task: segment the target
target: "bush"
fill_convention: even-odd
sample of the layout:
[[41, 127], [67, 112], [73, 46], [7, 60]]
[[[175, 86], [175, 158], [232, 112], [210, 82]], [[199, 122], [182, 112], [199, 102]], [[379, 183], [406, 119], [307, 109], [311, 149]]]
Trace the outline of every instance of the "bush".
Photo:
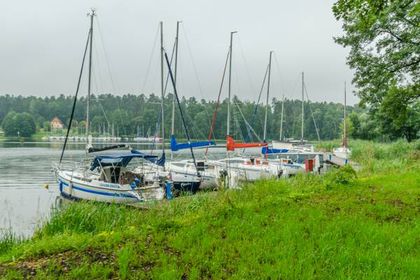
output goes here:
[[357, 180], [357, 175], [355, 170], [353, 169], [351, 165], [348, 164], [344, 166], [334, 170], [326, 174], [324, 183], [326, 188], [329, 189], [337, 185], [350, 185], [355, 182], [356, 178]]

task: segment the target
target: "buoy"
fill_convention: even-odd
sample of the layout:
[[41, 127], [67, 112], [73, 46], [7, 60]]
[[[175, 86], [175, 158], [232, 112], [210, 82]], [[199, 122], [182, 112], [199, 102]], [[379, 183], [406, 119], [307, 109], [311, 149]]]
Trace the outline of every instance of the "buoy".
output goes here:
[[44, 184], [44, 188], [47, 189], [49, 189], [49, 185], [48, 184]]

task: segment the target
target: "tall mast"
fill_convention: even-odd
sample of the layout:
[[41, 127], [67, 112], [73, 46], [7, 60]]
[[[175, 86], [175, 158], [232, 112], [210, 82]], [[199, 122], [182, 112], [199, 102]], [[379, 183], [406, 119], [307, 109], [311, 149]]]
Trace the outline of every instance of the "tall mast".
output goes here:
[[[175, 86], [176, 86], [177, 76], [177, 68], [178, 56], [178, 52], [179, 32], [179, 27], [180, 21], [177, 21], [176, 31], [175, 46], [175, 52], [174, 79]], [[174, 94], [172, 102], [172, 110], [171, 129], [171, 135], [174, 135], [175, 133], [175, 102], [176, 98]], [[171, 149], [171, 160], [173, 157], [173, 153]]]
[[304, 140], [304, 72], [302, 72], [302, 112], [301, 129], [301, 144], [303, 144]]
[[267, 129], [267, 125], [268, 111], [269, 93], [270, 87], [271, 69], [271, 63], [272, 55], [273, 51], [270, 51], [269, 56], [268, 72], [267, 89], [266, 101], [265, 112], [264, 131], [263, 137], [263, 141], [266, 142], [267, 138], [266, 139]]
[[165, 135], [164, 116], [164, 67], [164, 59], [163, 61], [164, 57], [163, 36], [163, 23], [161, 20], [160, 25], [160, 44], [161, 64], [161, 124], [162, 130], [161, 128], [162, 138], [162, 150], [164, 154], [165, 144]]
[[283, 141], [283, 124], [284, 108], [284, 93], [282, 99], [281, 113], [280, 128], [280, 139], [278, 140]]
[[[176, 86], [177, 76], [177, 69], [178, 55], [178, 51], [179, 33], [179, 27], [180, 21], [177, 21], [176, 32], [175, 45], [175, 49], [174, 74], [174, 80]], [[174, 135], [175, 125], [175, 96], [173, 97], [172, 108], [172, 117], [171, 130], [171, 134]]]
[[232, 62], [232, 50], [233, 34], [237, 33], [237, 31], [233, 31], [230, 35], [229, 57], [229, 68], [228, 87], [228, 98], [227, 117], [227, 136], [231, 135], [230, 134], [230, 111], [231, 93], [231, 80]]
[[344, 109], [343, 130], [343, 146], [346, 147], [347, 147], [347, 137], [346, 120], [346, 81], [344, 84]]
[[91, 87], [91, 82], [92, 62], [92, 55], [93, 35], [93, 19], [95, 15], [95, 10], [91, 8], [91, 12], [88, 14], [90, 17], [90, 28], [89, 49], [89, 60], [88, 81], [88, 91], [87, 102], [87, 106], [86, 111], [87, 109], [86, 118], [86, 137], [87, 143], [89, 142], [88, 138], [89, 134], [89, 124], [90, 120], [89, 115], [90, 107]]

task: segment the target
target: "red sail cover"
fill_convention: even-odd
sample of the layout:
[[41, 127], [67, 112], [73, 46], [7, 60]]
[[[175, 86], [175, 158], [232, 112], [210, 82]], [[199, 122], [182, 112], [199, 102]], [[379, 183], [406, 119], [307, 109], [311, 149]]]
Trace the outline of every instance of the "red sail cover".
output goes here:
[[247, 148], [260, 147], [264, 147], [268, 145], [268, 143], [236, 143], [232, 137], [231, 136], [227, 136], [226, 140], [227, 142], [227, 150], [229, 151], [233, 151], [237, 148]]

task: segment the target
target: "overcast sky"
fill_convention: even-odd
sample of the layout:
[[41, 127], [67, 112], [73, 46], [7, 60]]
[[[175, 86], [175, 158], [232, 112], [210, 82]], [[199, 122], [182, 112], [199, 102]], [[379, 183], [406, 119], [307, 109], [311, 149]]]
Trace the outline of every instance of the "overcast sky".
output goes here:
[[[326, 0], [167, 0], [123, 0], [73, 0], [69, 1], [53, 0], [2, 1], [0, 16], [0, 95], [11, 94], [46, 96], [62, 94], [74, 94], [89, 24], [87, 13], [92, 6], [97, 10], [94, 29], [94, 93], [134, 94], [154, 92], [159, 95], [159, 42], [156, 41], [159, 21], [163, 21], [165, 47], [169, 52], [172, 48], [177, 20], [181, 20], [179, 55], [178, 90], [181, 95], [216, 99], [229, 42], [230, 31], [238, 31], [234, 38], [233, 55], [232, 93], [243, 99], [256, 100], [268, 61], [269, 50], [276, 52], [273, 58], [271, 96], [280, 99], [283, 94], [288, 98], [300, 98], [300, 73], [304, 70], [309, 99], [316, 101], [343, 102], [343, 81], [348, 83], [348, 104], [354, 104], [359, 100], [350, 92], [354, 89], [350, 84], [352, 72], [345, 63], [348, 50], [334, 43], [333, 37], [341, 34], [341, 24], [334, 19], [331, 8], [334, 1]], [[86, 81], [85, 77], [81, 93], [86, 94]], [[225, 89], [223, 97], [228, 96]]]

